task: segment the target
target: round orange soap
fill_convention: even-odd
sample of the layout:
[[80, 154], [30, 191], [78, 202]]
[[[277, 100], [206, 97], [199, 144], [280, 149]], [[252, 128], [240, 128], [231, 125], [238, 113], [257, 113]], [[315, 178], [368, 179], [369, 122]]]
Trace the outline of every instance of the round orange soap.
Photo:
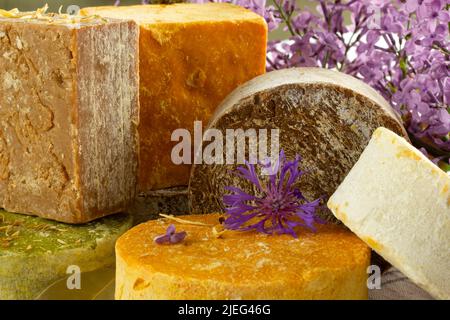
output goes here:
[[[370, 260], [370, 249], [356, 236], [342, 226], [329, 224], [317, 226], [317, 233], [299, 228], [297, 238], [287, 235], [267, 235], [251, 231], [247, 232], [227, 231], [218, 238], [212, 227], [219, 224], [220, 215], [216, 214], [182, 216], [178, 218], [208, 224], [200, 226], [164, 219], [149, 221], [133, 228], [120, 237], [116, 244], [117, 266], [115, 299], [368, 299], [367, 270]], [[155, 243], [154, 238], [165, 233], [169, 224], [174, 224], [177, 232], [186, 231], [188, 236], [181, 243], [165, 245]]]

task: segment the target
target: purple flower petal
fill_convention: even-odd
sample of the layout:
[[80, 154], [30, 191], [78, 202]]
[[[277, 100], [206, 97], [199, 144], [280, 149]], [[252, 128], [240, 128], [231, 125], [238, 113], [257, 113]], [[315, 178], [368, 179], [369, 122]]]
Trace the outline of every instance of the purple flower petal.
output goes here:
[[158, 236], [154, 238], [154, 242], [158, 244], [165, 244], [170, 243], [170, 237], [172, 236], [166, 235], [160, 235], [162, 236]]
[[154, 238], [154, 242], [161, 245], [164, 244], [175, 244], [179, 243], [183, 241], [187, 235], [186, 231], [182, 231], [177, 233], [176, 230], [175, 226], [172, 224], [170, 224], [167, 229], [165, 234], [163, 235], [158, 236]]
[[169, 235], [173, 235], [175, 233], [176, 229], [174, 225], [172, 223], [167, 229], [166, 234]]
[[183, 241], [187, 235], [188, 234], [184, 231], [176, 233], [175, 233], [170, 236], [170, 243], [175, 244], [179, 243]]

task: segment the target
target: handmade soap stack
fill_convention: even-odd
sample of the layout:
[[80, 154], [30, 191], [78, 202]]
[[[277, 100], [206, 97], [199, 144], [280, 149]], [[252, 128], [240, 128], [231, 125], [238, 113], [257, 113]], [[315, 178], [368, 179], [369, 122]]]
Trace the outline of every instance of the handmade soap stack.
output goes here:
[[[63, 245], [57, 253], [45, 246], [27, 245], [26, 234], [35, 230], [27, 225], [51, 223], [28, 216], [29, 223], [21, 223], [22, 217], [8, 212], [37, 216], [70, 224], [83, 224], [103, 217], [127, 210], [135, 200], [137, 190], [153, 192], [148, 196], [155, 212], [172, 200], [177, 208], [186, 207], [186, 190], [160, 191], [155, 189], [188, 185], [189, 167], [172, 164], [170, 152], [175, 143], [170, 140], [173, 129], [185, 128], [191, 131], [196, 119], [206, 123], [221, 100], [240, 84], [264, 72], [268, 28], [263, 18], [240, 7], [226, 4], [208, 4], [203, 6], [186, 4], [180, 6], [99, 7], [84, 10], [81, 16], [46, 13], [47, 6], [34, 12], [0, 11], [0, 66], [3, 85], [0, 87], [0, 206], [8, 217], [2, 220], [2, 243], [7, 249], [1, 255], [17, 257], [17, 264], [23, 257], [44, 259], [47, 251], [51, 261], [67, 262], [66, 259], [52, 259], [75, 247], [84, 253], [75, 255], [80, 261], [72, 260], [72, 264], [81, 264], [87, 253], [83, 251], [85, 243], [76, 242], [67, 248]], [[0, 282], [0, 291], [10, 291], [2, 297], [29, 298], [48, 281], [44, 281], [32, 290], [25, 284], [13, 283], [23, 270], [9, 276], [6, 282]], [[59, 243], [73, 242], [50, 233], [50, 239]], [[49, 280], [61, 275], [62, 268], [54, 268], [54, 274], [42, 277]], [[12, 230], [11, 226], [22, 225], [20, 230]], [[127, 220], [115, 231], [123, 230]], [[102, 223], [108, 229], [107, 218]], [[85, 225], [78, 227], [81, 233]]]
[[[371, 88], [354, 78], [327, 70], [300, 68], [267, 73], [248, 82], [229, 95], [214, 114], [208, 126], [225, 134], [227, 129], [280, 128], [280, 144], [290, 159], [301, 154], [307, 174], [295, 184], [308, 200], [333, 194], [327, 205], [335, 216], [356, 234], [341, 225], [328, 224], [315, 226], [315, 233], [301, 227], [295, 230], [296, 236], [259, 233], [247, 227], [252, 224], [259, 225], [259, 232], [267, 225], [295, 223], [281, 213], [291, 204], [279, 194], [271, 192], [261, 181], [256, 170], [240, 168], [239, 174], [229, 174], [237, 166], [220, 163], [194, 165], [191, 175], [189, 195], [193, 211], [208, 213], [215, 209], [223, 212], [225, 194], [231, 203], [225, 215], [212, 214], [171, 217], [142, 224], [125, 233], [117, 242], [116, 299], [367, 299], [367, 270], [371, 247], [415, 282], [437, 298], [449, 298], [449, 248], [450, 178], [409, 143], [401, 121], [385, 100]], [[241, 222], [241, 230], [216, 231], [224, 225], [225, 218], [234, 217], [240, 222], [229, 225], [231, 229]], [[275, 189], [283, 188], [285, 184], [276, 184]], [[206, 146], [211, 140], [203, 139]], [[324, 215], [331, 219], [329, 211]]]
[[137, 129], [138, 119], [138, 27], [135, 22], [94, 17], [69, 16], [62, 14], [47, 14], [45, 7], [34, 12], [0, 11], [0, 207], [9, 212], [0, 212], [0, 298], [32, 298], [50, 283], [64, 275], [69, 265], [77, 265], [83, 272], [113, 264], [115, 239], [131, 225], [130, 216], [112, 216], [83, 226], [71, 226], [21, 214], [31, 215], [67, 223], [80, 224], [124, 211], [135, 196], [138, 149]]
[[[450, 178], [410, 144], [399, 116], [375, 90], [349, 75], [317, 68], [297, 68], [265, 73], [267, 26], [262, 17], [239, 6], [222, 3], [85, 8], [80, 15], [48, 14], [45, 7], [34, 12], [0, 11], [0, 226], [0, 299], [31, 299], [74, 266], [85, 272], [112, 265], [116, 254], [116, 299], [367, 299], [367, 275], [372, 248], [437, 298], [449, 298]], [[177, 128], [195, 140], [195, 120], [204, 131], [196, 155], [212, 149], [210, 132], [220, 133], [228, 143], [228, 131], [232, 131], [234, 158], [228, 164], [228, 146], [213, 153], [221, 162], [175, 163], [172, 148], [180, 142]], [[237, 162], [240, 152], [248, 157], [252, 148], [260, 151], [264, 138], [249, 139], [252, 131], [276, 129], [279, 144], [267, 146], [266, 154], [278, 154], [277, 174], [264, 175], [251, 164]], [[172, 214], [131, 228], [133, 217], [123, 212], [148, 213], [153, 216], [163, 210]], [[194, 215], [173, 216], [187, 211], [186, 198]], [[193, 161], [195, 142], [189, 151]], [[135, 202], [139, 192], [144, 200]]]

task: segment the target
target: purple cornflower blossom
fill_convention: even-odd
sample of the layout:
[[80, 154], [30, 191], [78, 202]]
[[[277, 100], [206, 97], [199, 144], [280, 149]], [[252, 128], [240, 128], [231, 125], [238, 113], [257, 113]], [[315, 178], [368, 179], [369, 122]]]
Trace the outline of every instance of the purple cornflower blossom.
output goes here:
[[186, 231], [177, 232], [175, 227], [172, 223], [167, 229], [165, 234], [163, 235], [158, 236], [154, 238], [154, 242], [158, 244], [175, 244], [179, 243], [183, 241], [187, 235]]
[[226, 218], [224, 222], [225, 229], [243, 231], [254, 230], [268, 234], [289, 234], [296, 238], [298, 237], [296, 228], [305, 227], [314, 231], [314, 223], [324, 223], [315, 215], [320, 206], [320, 198], [308, 203], [297, 186], [299, 180], [305, 173], [299, 169], [301, 158], [297, 155], [293, 161], [288, 161], [282, 149], [278, 160], [271, 169], [273, 163], [261, 164], [259, 170], [267, 170], [269, 174], [265, 176], [258, 176], [257, 168], [254, 164], [246, 163], [246, 167], [238, 167], [234, 173], [253, 184], [256, 189], [255, 195], [249, 194], [238, 188], [230, 186], [225, 188], [233, 194], [223, 195], [223, 202], [225, 206]]

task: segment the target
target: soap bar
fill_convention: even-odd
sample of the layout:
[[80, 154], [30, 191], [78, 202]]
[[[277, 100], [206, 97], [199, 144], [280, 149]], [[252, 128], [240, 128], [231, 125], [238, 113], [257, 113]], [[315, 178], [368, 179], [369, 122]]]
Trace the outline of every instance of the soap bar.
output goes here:
[[193, 138], [194, 121], [199, 120], [206, 126], [211, 115], [222, 100], [239, 85], [252, 78], [264, 73], [267, 36], [267, 27], [263, 18], [256, 14], [239, 6], [223, 3], [191, 4], [182, 4], [84, 8], [82, 14], [96, 14], [106, 17], [136, 20], [140, 26], [140, 124], [139, 128], [141, 165], [139, 172], [139, 190], [144, 192], [178, 186], [188, 186], [190, 164], [174, 164], [171, 158], [172, 149], [179, 141], [171, 141], [172, 132], [177, 129], [188, 129]]
[[[229, 231], [222, 234], [220, 238], [214, 236], [212, 226], [219, 224], [219, 214], [181, 216], [182, 219], [204, 224], [205, 226], [193, 225], [164, 219], [150, 221], [133, 228], [118, 239], [116, 246], [116, 299], [297, 299], [367, 299], [367, 269], [370, 259], [370, 249], [358, 238], [344, 227], [331, 224], [318, 226], [317, 233], [301, 229], [297, 239], [289, 235], [277, 235], [273, 236], [254, 232]], [[174, 224], [177, 231], [186, 231], [187, 235], [183, 242], [177, 244], [165, 245], [156, 244], [153, 240], [156, 236], [164, 234], [169, 224]]]
[[[189, 189], [190, 208], [193, 213], [208, 213], [222, 211], [222, 197], [229, 192], [224, 188], [231, 185], [253, 193], [257, 191], [243, 179], [235, 175], [230, 175], [230, 171], [243, 164], [237, 163], [239, 150], [235, 139], [231, 149], [234, 153], [231, 164], [226, 163], [228, 144], [227, 129], [254, 129], [256, 133], [255, 150], [260, 149], [264, 141], [258, 130], [267, 129], [267, 155], [278, 156], [277, 150], [274, 155], [271, 149], [272, 129], [278, 129], [279, 150], [283, 149], [288, 159], [294, 159], [297, 154], [302, 157], [301, 167], [306, 172], [297, 185], [308, 200], [312, 201], [320, 197], [328, 198], [336, 189], [350, 170], [367, 144], [373, 131], [380, 126], [385, 126], [406, 137], [406, 132], [400, 120], [388, 103], [373, 89], [357, 79], [345, 74], [320, 68], [294, 68], [267, 73], [252, 80], [237, 89], [225, 99], [212, 118], [205, 132], [209, 129], [217, 129], [221, 131], [227, 146], [223, 148], [224, 164], [218, 163], [193, 165]], [[332, 220], [333, 216], [328, 210], [320, 214], [325, 218]], [[250, 139], [245, 139], [245, 153], [250, 149]], [[211, 143], [204, 137], [203, 150]], [[266, 160], [264, 156], [258, 155], [260, 161]], [[246, 161], [252, 160], [246, 155]]]
[[137, 124], [138, 120], [138, 27], [134, 21], [110, 20], [97, 17], [73, 16], [32, 12], [2, 11], [0, 20], [0, 206], [11, 212], [30, 214], [69, 223], [81, 223], [124, 210], [135, 196], [138, 152]]
[[450, 177], [404, 139], [384, 127], [375, 131], [369, 144], [356, 164], [328, 202], [328, 206], [337, 217], [378, 253], [418, 285], [437, 298], [450, 300]]
[[[37, 217], [15, 214], [0, 210], [0, 300], [9, 299], [33, 299], [55, 281], [66, 276], [68, 271], [72, 273], [75, 270], [82, 272], [87, 272], [114, 265], [114, 246], [118, 237], [131, 227], [132, 219], [130, 215], [124, 214], [112, 215], [84, 225], [69, 225], [44, 219]], [[69, 266], [76, 266], [78, 269], [70, 269]], [[83, 287], [83, 278], [80, 283]]]

